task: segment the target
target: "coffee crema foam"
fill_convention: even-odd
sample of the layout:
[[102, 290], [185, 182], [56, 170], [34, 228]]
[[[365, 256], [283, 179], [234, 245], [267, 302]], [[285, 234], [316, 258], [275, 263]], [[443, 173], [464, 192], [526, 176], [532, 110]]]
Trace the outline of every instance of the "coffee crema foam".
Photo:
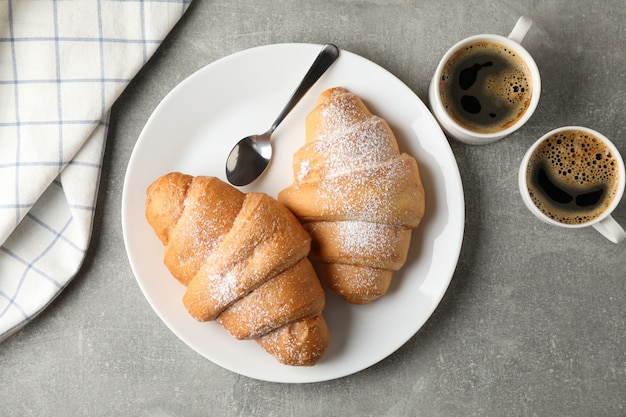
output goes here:
[[492, 133], [504, 130], [517, 122], [529, 107], [533, 93], [531, 72], [524, 60], [514, 51], [506, 46], [494, 41], [478, 41], [464, 47], [453, 54], [444, 65], [440, 81], [440, 95], [444, 108], [453, 119], [468, 129], [481, 133]]
[[603, 140], [587, 132], [578, 130], [569, 130], [556, 133], [542, 142], [533, 153], [529, 161], [526, 174], [528, 191], [533, 202], [541, 212], [553, 220], [565, 224], [583, 224], [591, 221], [605, 212], [617, 194], [620, 184], [618, 161], [613, 153]]

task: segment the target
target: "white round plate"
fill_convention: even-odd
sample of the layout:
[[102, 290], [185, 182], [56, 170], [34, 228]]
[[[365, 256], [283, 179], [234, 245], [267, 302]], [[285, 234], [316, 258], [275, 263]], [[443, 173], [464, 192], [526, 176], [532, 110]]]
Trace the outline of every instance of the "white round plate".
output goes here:
[[238, 341], [214, 322], [199, 323], [189, 316], [181, 301], [185, 288], [172, 278], [162, 262], [164, 249], [144, 217], [146, 188], [161, 175], [173, 171], [196, 175], [217, 176], [225, 181], [225, 161], [233, 145], [244, 136], [265, 131], [277, 116], [320, 50], [322, 45], [302, 44], [276, 44], [245, 50], [223, 58], [199, 70], [174, 88], [157, 107], [141, 133], [129, 161], [123, 190], [122, 219], [125, 244], [130, 263], [138, 283], [155, 312], [176, 335], [194, 350], [223, 368], [252, 378], [275, 382], [298, 383], [323, 381], [338, 378], [363, 370], [392, 354], [418, 331], [436, 308], [447, 288], [458, 261], [464, 230], [464, 197], [458, 167], [445, 136], [423, 102], [403, 83], [380, 66], [355, 54], [345, 51], [276, 130], [273, 137], [274, 159], [261, 178], [240, 190], [265, 192], [274, 197], [292, 182], [291, 156], [304, 142], [304, 120], [322, 91], [333, 86], [342, 86], [361, 97], [372, 112], [386, 119], [396, 134], [401, 150], [415, 156], [419, 165], [426, 195], [426, 213], [418, 229], [414, 231], [408, 261], [395, 275], [388, 294], [371, 304], [362, 306], [349, 305], [333, 293], [328, 292], [325, 313], [331, 335], [331, 345], [323, 358], [313, 367], [292, 367], [280, 364], [253, 341]]

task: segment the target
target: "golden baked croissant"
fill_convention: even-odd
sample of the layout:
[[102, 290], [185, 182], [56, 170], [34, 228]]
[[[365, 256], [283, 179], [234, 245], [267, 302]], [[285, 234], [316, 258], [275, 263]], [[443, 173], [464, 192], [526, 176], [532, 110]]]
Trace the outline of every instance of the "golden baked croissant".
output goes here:
[[201, 321], [216, 320], [237, 339], [255, 339], [267, 351], [283, 363], [291, 365], [314, 365], [328, 348], [329, 332], [322, 313], [325, 303], [325, 295], [318, 278], [308, 257], [311, 239], [291, 212], [271, 197], [262, 193], [244, 193], [214, 177], [194, 177], [178, 173], [169, 173], [156, 180], [147, 190], [146, 218], [165, 247], [164, 261], [171, 274], [187, 287], [182, 302], [193, 317]]
[[425, 207], [424, 192], [417, 164], [414, 158], [399, 151], [396, 138], [385, 120], [370, 113], [360, 98], [340, 87], [325, 90], [320, 96], [316, 106], [306, 118], [306, 144], [293, 155], [294, 183], [279, 194], [278, 200], [290, 209], [301, 221], [313, 239], [310, 258], [315, 261], [321, 280], [350, 303], [363, 304], [373, 301], [387, 292], [393, 272], [401, 268], [406, 261], [410, 243], [412, 229], [416, 228], [423, 216]]

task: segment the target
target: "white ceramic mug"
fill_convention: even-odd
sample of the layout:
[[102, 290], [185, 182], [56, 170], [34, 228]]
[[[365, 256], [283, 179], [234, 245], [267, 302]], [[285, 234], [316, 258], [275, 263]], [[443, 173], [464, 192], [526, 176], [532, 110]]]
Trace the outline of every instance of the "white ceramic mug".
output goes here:
[[[626, 239], [626, 232], [614, 219], [611, 214], [619, 203], [624, 193], [626, 178], [626, 173], [623, 160], [618, 150], [610, 140], [600, 133], [594, 130], [579, 126], [565, 126], [551, 131], [544, 135], [531, 146], [526, 153], [521, 163], [518, 180], [520, 192], [524, 202], [531, 212], [546, 223], [567, 228], [578, 228], [591, 226], [612, 242], [618, 243]], [[541, 150], [549, 147], [543, 144], [548, 139], [553, 140], [549, 145], [552, 150], [552, 144], [559, 135], [566, 137], [567, 133], [574, 131], [583, 132], [600, 140], [610, 155], [610, 160], [614, 162], [614, 170], [612, 167], [611, 175], [616, 184], [609, 192], [613, 195], [602, 208], [593, 209], [595, 216], [588, 221], [583, 221], [579, 223], [570, 224], [551, 217], [542, 211], [533, 200], [529, 187], [529, 173], [534, 169], [533, 165], [539, 158], [537, 153], [547, 154]], [[565, 160], [557, 159], [567, 168], [571, 163], [566, 155]], [[561, 147], [565, 153], [574, 151], [566, 145]], [[561, 174], [557, 172], [554, 178], [559, 179]], [[597, 158], [600, 162], [602, 156], [598, 154]], [[594, 154], [590, 159], [596, 159]], [[588, 188], [594, 188], [591, 183]], [[553, 149], [550, 154], [555, 155]], [[535, 177], [531, 173], [530, 177]], [[545, 147], [540, 148], [541, 144]]]
[[[529, 17], [521, 16], [508, 37], [492, 34], [484, 34], [472, 36], [461, 41], [448, 50], [439, 63], [430, 84], [429, 91], [429, 102], [431, 110], [445, 132], [457, 140], [470, 144], [488, 144], [496, 141], [516, 131], [526, 123], [535, 111], [540, 97], [541, 83], [539, 71], [533, 58], [520, 44], [533, 23]], [[441, 88], [442, 76], [445, 67], [449, 60], [458, 52], [469, 45], [484, 41], [498, 43], [515, 52], [525, 63], [531, 75], [530, 83], [532, 90], [530, 101], [522, 115], [511, 124], [497, 131], [485, 133], [470, 129], [457, 121], [449, 114], [440, 94]]]

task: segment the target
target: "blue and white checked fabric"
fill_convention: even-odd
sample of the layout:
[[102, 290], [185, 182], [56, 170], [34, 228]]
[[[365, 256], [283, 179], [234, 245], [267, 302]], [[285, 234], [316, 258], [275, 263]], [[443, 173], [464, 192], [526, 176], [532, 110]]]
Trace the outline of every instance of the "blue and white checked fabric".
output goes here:
[[130, 81], [151, 56], [171, 29], [183, 15], [192, 0], [0, 0], [0, 340], [15, 332], [43, 310], [67, 285], [81, 266], [90, 241], [110, 108]]

